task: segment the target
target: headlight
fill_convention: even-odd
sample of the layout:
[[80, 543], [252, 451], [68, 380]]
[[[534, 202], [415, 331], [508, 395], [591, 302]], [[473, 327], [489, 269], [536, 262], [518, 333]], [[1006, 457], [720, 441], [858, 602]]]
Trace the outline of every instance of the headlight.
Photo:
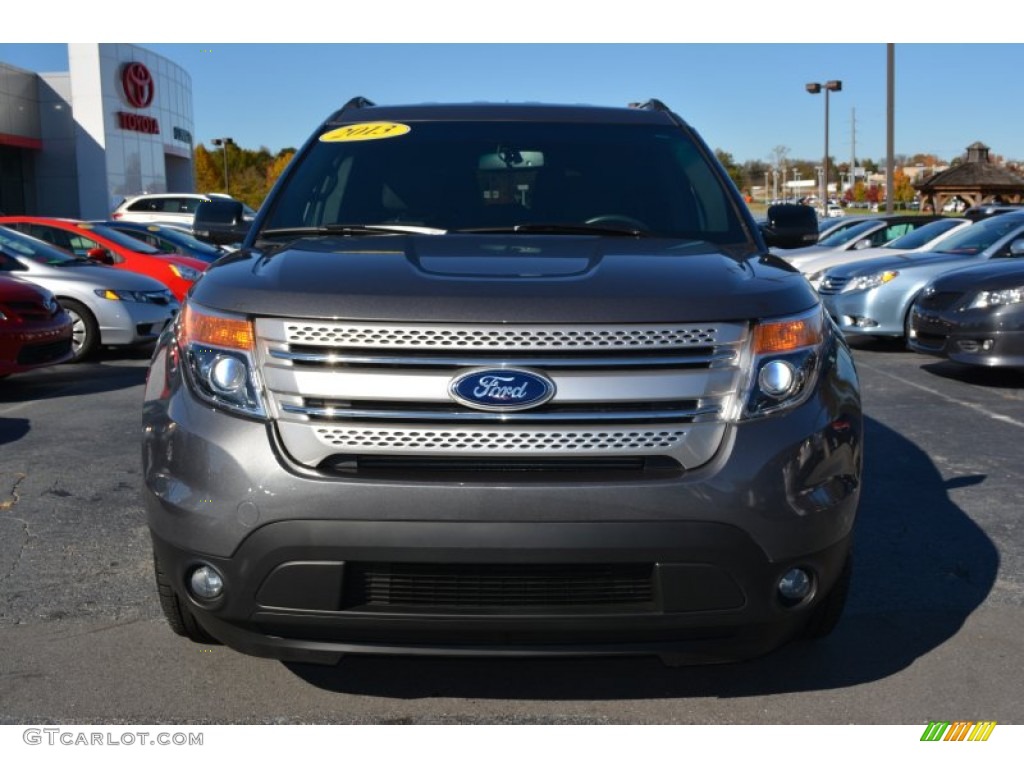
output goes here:
[[104, 289], [95, 289], [94, 293], [98, 296], [105, 299], [115, 301], [123, 301], [141, 303], [170, 304], [173, 299], [173, 295], [169, 290], [159, 291], [139, 291]]
[[202, 272], [187, 266], [172, 263], [169, 265], [172, 272], [179, 277], [190, 282], [195, 282], [199, 280], [202, 275]]
[[891, 281], [899, 275], [899, 271], [889, 270], [873, 274], [851, 278], [841, 290], [840, 293], [845, 293], [868, 290], [878, 287]]
[[190, 381], [196, 394], [213, 405], [234, 412], [258, 418], [267, 418], [253, 356], [255, 337], [252, 324], [247, 318], [198, 310], [193, 305], [185, 304], [177, 328], [177, 339], [185, 360]]
[[760, 417], [796, 406], [806, 400], [813, 388], [819, 369], [825, 337], [825, 316], [820, 306], [809, 312], [793, 317], [761, 322], [754, 327], [751, 345], [751, 373], [740, 418], [745, 419]]
[[1014, 288], [991, 291], [981, 291], [973, 298], [967, 308], [971, 309], [997, 307], [1006, 305], [1024, 303], [1024, 286]]

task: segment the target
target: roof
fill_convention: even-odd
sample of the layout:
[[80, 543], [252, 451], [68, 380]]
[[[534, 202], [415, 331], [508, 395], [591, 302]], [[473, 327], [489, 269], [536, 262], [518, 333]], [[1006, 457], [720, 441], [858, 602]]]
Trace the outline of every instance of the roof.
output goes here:
[[981, 189], [996, 191], [1024, 191], [1024, 178], [1008, 170], [989, 161], [988, 147], [980, 142], [975, 142], [967, 148], [967, 160], [951, 167], [930, 177], [919, 183], [913, 185], [917, 190], [924, 191]]
[[672, 125], [683, 121], [662, 104], [653, 100], [637, 107], [615, 107], [580, 105], [563, 105], [532, 103], [493, 103], [487, 102], [452, 104], [426, 104], [378, 106], [359, 98], [352, 100], [326, 120], [327, 125], [366, 121], [387, 121], [396, 120], [419, 121], [449, 120], [454, 121], [484, 121], [497, 120], [551, 122], [569, 122]]

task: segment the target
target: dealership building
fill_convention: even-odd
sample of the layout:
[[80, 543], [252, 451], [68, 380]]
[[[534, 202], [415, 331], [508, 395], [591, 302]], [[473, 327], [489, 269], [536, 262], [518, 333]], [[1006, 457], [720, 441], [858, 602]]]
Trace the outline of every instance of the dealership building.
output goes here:
[[0, 63], [0, 211], [6, 214], [29, 214], [104, 219], [122, 198], [139, 193], [193, 191], [193, 111], [191, 78], [182, 67], [142, 47], [126, 44], [69, 44], [67, 73], [35, 73]]

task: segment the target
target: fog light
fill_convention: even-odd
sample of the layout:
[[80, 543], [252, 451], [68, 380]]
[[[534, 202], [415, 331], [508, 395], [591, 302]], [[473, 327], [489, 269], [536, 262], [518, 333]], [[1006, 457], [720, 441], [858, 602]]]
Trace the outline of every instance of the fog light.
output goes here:
[[244, 364], [233, 356], [221, 355], [214, 360], [210, 370], [210, 380], [213, 386], [223, 394], [236, 394], [244, 388], [246, 381], [246, 369]]
[[793, 568], [785, 573], [779, 581], [778, 586], [778, 592], [784, 603], [788, 605], [793, 605], [803, 600], [810, 594], [812, 583], [810, 574], [802, 568]]
[[190, 591], [197, 597], [208, 601], [221, 595], [223, 591], [223, 580], [220, 574], [210, 566], [200, 566], [193, 571], [189, 580]]
[[774, 360], [765, 364], [759, 372], [758, 383], [762, 392], [774, 398], [782, 399], [792, 393], [797, 380], [797, 373], [792, 364], [783, 360]]

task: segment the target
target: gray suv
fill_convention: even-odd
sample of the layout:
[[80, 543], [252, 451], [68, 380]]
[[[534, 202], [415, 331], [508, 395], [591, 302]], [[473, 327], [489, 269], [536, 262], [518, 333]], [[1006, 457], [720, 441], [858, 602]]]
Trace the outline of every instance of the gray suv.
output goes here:
[[195, 286], [175, 326], [158, 343], [145, 390], [143, 434], [144, 491], [162, 606], [173, 630], [199, 642], [217, 640], [243, 652], [285, 660], [333, 663], [346, 653], [485, 655], [656, 654], [670, 664], [745, 658], [763, 653], [794, 637], [826, 635], [838, 620], [850, 580], [852, 535], [860, 490], [863, 427], [857, 379], [850, 352], [804, 277], [767, 251], [771, 244], [798, 245], [817, 234], [813, 211], [778, 207], [760, 230], [712, 153], [688, 124], [657, 101], [631, 108], [488, 104], [381, 107], [357, 98], [328, 119], [301, 149], [247, 231], [242, 249], [216, 262]]

